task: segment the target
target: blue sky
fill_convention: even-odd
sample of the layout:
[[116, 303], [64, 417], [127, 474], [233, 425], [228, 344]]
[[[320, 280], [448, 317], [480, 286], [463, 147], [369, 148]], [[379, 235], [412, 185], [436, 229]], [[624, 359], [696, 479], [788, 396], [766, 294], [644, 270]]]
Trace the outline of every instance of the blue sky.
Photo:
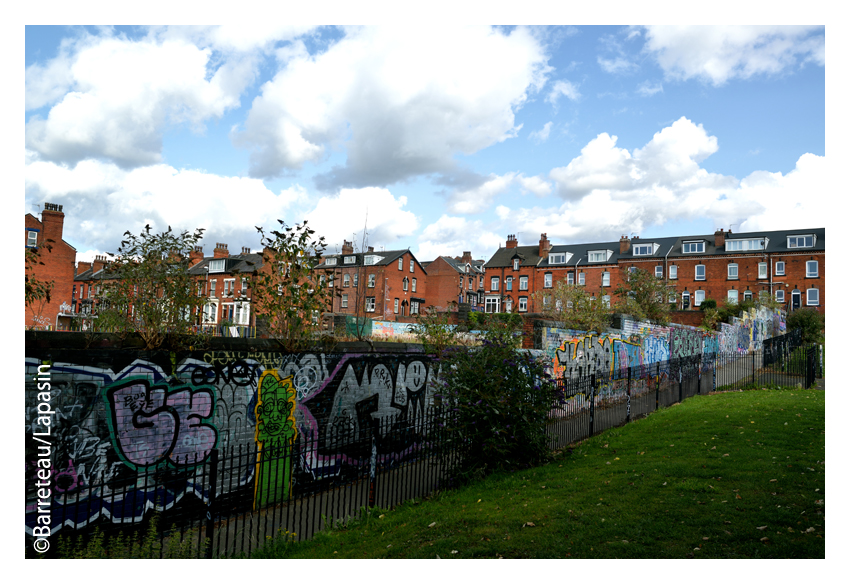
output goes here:
[[360, 244], [363, 225], [368, 225], [368, 245], [386, 249], [410, 248], [422, 262], [471, 250], [475, 257], [489, 258], [510, 233], [533, 245], [544, 231], [555, 244], [615, 240], [625, 233], [646, 237], [713, 232], [718, 226], [739, 231], [823, 226], [825, 221], [811, 198], [827, 191], [825, 157], [825, 31], [819, 26], [745, 26], [664, 27], [586, 26], [516, 27], [415, 26], [335, 27], [255, 23], [220, 27], [25, 27], [25, 186], [27, 212], [46, 201], [65, 205], [67, 240], [78, 249], [78, 259], [116, 250], [124, 230], [140, 232], [145, 224], [183, 229], [205, 228], [204, 249], [210, 255], [216, 242], [228, 243], [231, 251], [260, 246], [255, 227], [309, 220], [335, 251], [345, 239]]

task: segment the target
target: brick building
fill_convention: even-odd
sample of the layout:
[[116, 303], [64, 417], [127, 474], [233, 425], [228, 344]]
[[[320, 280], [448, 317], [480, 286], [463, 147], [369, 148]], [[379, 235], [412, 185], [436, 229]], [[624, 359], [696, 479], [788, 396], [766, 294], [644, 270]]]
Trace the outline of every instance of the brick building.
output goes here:
[[409, 250], [377, 251], [370, 247], [364, 252], [355, 253], [351, 242], [345, 241], [340, 254], [325, 255], [317, 268], [321, 278], [327, 278], [327, 282], [333, 293], [332, 313], [395, 321], [419, 314], [426, 305], [426, 282], [427, 274], [424, 268]]
[[757, 300], [760, 295], [771, 295], [789, 311], [808, 306], [825, 313], [825, 229], [821, 228], [732, 234], [728, 231], [719, 230], [711, 235], [703, 235], [653, 238], [621, 237], [620, 241], [569, 245], [552, 245], [543, 233], [537, 246], [519, 246], [515, 236], [508, 236], [505, 247], [498, 250], [485, 265], [485, 312], [537, 312], [543, 310], [532, 297], [535, 292], [553, 287], [559, 281], [585, 286], [592, 295], [614, 300], [613, 292], [623, 281], [630, 268], [644, 269], [673, 286], [677, 294], [677, 310], [697, 310], [704, 299], [740, 302], [750, 299]]
[[76, 249], [63, 239], [64, 220], [65, 216], [61, 205], [45, 203], [39, 219], [28, 212], [25, 216], [25, 248], [38, 249], [39, 264], [34, 265], [31, 274], [37, 280], [54, 283], [50, 301], [34, 301], [25, 311], [25, 323], [28, 328], [51, 329], [51, 330], [68, 328], [72, 314], [73, 282], [75, 271]]
[[483, 260], [473, 260], [470, 251], [464, 251], [462, 257], [455, 257], [441, 256], [430, 262], [422, 262], [427, 274], [427, 292], [425, 296], [426, 304], [435, 307], [441, 311], [447, 311], [452, 304], [468, 303], [473, 310], [479, 309], [483, 310], [483, 304], [485, 284], [484, 277]]

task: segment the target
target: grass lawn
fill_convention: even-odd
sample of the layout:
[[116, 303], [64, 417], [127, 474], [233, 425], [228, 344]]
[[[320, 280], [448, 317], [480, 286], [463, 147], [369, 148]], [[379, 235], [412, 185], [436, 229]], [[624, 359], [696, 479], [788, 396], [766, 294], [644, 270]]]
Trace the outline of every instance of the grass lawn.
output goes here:
[[256, 557], [329, 558], [768, 558], [825, 558], [825, 393], [811, 390], [771, 390], [726, 393], [698, 396], [623, 427], [610, 430], [558, 455], [546, 466], [491, 477], [462, 489], [442, 493], [389, 510], [375, 510], [365, 519], [353, 521], [345, 528], [322, 533], [310, 541], [290, 544], [279, 538], [257, 552]]

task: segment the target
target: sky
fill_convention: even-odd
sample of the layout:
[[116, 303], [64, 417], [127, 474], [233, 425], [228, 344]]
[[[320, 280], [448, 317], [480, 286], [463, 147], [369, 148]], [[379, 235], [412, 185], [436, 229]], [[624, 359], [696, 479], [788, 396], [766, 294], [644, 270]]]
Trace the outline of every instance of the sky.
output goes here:
[[66, 238], [82, 260], [117, 250], [124, 231], [205, 228], [204, 251], [209, 256], [219, 241], [237, 254], [243, 246], [261, 249], [257, 228], [308, 221], [334, 253], [346, 240], [380, 249], [411, 249], [420, 262], [471, 251], [475, 258], [487, 259], [514, 233], [522, 246], [536, 244], [543, 232], [555, 244], [618, 240], [621, 235], [652, 237], [713, 233], [717, 227], [737, 232], [826, 226], [821, 207], [812, 200], [828, 190], [825, 151], [825, 30], [823, 26], [487, 26], [400, 24], [354, 27], [277, 24], [273, 20], [220, 26], [27, 26], [25, 30], [25, 211], [36, 214], [45, 201], [64, 205]]

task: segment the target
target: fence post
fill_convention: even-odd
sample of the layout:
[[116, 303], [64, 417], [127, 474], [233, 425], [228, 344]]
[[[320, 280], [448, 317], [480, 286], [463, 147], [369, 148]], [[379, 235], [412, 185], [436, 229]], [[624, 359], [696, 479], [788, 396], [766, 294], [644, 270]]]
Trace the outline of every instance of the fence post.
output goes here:
[[377, 460], [377, 447], [375, 435], [375, 429], [373, 425], [371, 435], [371, 446], [370, 469], [369, 498], [369, 508], [374, 507], [376, 503], [376, 482]]
[[208, 501], [206, 509], [206, 532], [205, 536], [207, 543], [205, 551], [205, 556], [208, 560], [212, 558], [213, 550], [214, 529], [213, 510], [216, 496], [218, 469], [218, 449], [214, 448], [211, 452], [209, 464], [210, 487]]
[[756, 369], [755, 365], [756, 353], [754, 349], [751, 353], [752, 357], [752, 376], [751, 383], [756, 386], [756, 382], [755, 369]]
[[679, 392], [679, 398], [678, 400], [681, 404], [683, 396], [682, 377], [682, 359], [681, 357], [677, 360], [678, 364], [678, 370]]
[[659, 405], [659, 387], [661, 382], [660, 375], [660, 360], [656, 364], [656, 368], [655, 385], [656, 389], [655, 396], [655, 409], [657, 412]]
[[630, 366], [627, 370], [627, 410], [626, 421], [628, 424], [631, 420], [630, 407], [630, 394], [632, 374], [632, 369]]
[[593, 435], [594, 418], [595, 404], [595, 393], [596, 377], [595, 373], [591, 375], [591, 387], [590, 396], [591, 394], [590, 412], [589, 437]]

